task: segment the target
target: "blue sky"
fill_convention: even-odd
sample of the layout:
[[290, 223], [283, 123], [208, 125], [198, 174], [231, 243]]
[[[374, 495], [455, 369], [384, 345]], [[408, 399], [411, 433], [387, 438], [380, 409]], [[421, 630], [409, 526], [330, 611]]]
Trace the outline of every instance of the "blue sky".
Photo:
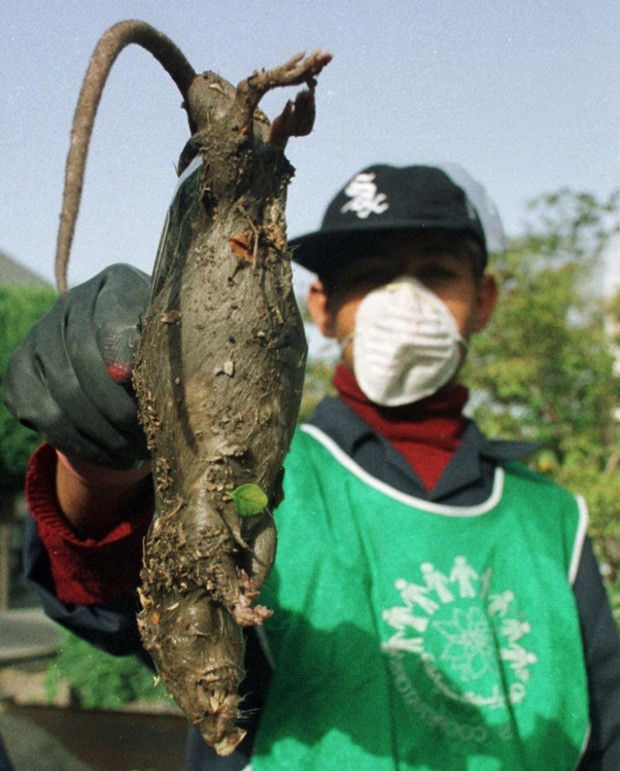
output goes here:
[[[82, 78], [95, 43], [107, 27], [124, 18], [143, 18], [170, 36], [184, 52], [196, 70], [213, 69], [235, 83], [257, 68], [277, 65], [298, 51], [322, 48], [334, 53], [334, 60], [319, 78], [316, 131], [309, 137], [292, 140], [287, 153], [297, 171], [289, 192], [288, 223], [291, 236], [317, 227], [328, 200], [351, 175], [369, 163], [457, 162], [482, 183], [498, 206], [509, 234], [519, 232], [527, 199], [566, 186], [605, 197], [618, 184], [620, 164], [620, 30], [618, 0], [400, 0], [392, 1], [209, 0], [171, 3], [167, 0], [2, 0], [0, 14], [0, 248], [47, 278], [51, 278], [70, 126]], [[120, 55], [104, 93], [90, 153], [81, 212], [70, 267], [70, 283], [84, 280], [110, 262], [127, 261], [150, 272], [165, 211], [175, 184], [174, 164], [188, 134], [177, 89], [148, 53], [132, 45]], [[273, 94], [262, 105], [272, 118], [291, 94]]]

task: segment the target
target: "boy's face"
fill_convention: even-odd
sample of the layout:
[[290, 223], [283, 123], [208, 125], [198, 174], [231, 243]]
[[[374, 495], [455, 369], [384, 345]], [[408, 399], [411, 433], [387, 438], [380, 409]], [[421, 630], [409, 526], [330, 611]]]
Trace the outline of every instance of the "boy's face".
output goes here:
[[[339, 273], [337, 280], [327, 293], [322, 283], [318, 281], [311, 285], [308, 304], [312, 318], [325, 336], [341, 341], [350, 340], [355, 328], [355, 319], [358, 306], [368, 293], [400, 276], [414, 277], [438, 296], [446, 305], [455, 319], [461, 336], [466, 340], [486, 325], [492, 313], [497, 297], [497, 287], [490, 275], [478, 276], [474, 268], [473, 258], [466, 256], [460, 248], [457, 253], [449, 246], [450, 240], [419, 234], [387, 234], [366, 256], [361, 257]], [[344, 362], [352, 369], [354, 345], [345, 344], [342, 354]]]

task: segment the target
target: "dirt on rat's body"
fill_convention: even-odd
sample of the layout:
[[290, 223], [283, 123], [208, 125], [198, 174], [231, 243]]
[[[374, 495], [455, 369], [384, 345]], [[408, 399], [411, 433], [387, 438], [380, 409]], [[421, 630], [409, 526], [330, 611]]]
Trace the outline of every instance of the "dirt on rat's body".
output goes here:
[[[145, 552], [142, 593], [145, 610], [140, 617], [140, 632], [167, 686], [210, 743], [239, 716], [236, 691], [243, 674], [241, 626], [261, 622], [267, 611], [251, 604], [274, 559], [275, 533], [270, 513], [241, 519], [228, 493], [245, 482], [259, 485], [270, 498], [270, 509], [278, 503], [282, 462], [292, 437], [302, 386], [305, 346], [301, 321], [293, 298], [289, 260], [285, 252], [283, 212], [284, 192], [289, 171], [282, 155], [267, 146], [255, 177], [250, 163], [240, 191], [233, 180], [234, 198], [214, 196], [214, 184], [206, 178], [206, 163], [195, 174], [200, 202], [193, 241], [183, 258], [183, 270], [167, 271], [166, 262], [176, 256], [163, 253], [158, 272], [170, 275], [151, 304], [144, 327], [135, 379], [153, 463], [158, 510]], [[240, 161], [236, 142], [222, 165], [234, 177]], [[271, 190], [265, 191], [265, 165], [270, 164]], [[208, 148], [209, 155], [224, 156], [225, 148]], [[167, 242], [178, 240], [169, 232]]]
[[[58, 287], [66, 288], [66, 267], [77, 211], [88, 142], [100, 94], [114, 59], [125, 45], [137, 41], [161, 61], [182, 92], [192, 135], [181, 155], [180, 170], [185, 172], [163, 233], [153, 279], [151, 303], [145, 318], [133, 380], [153, 465], [156, 511], [146, 543], [140, 593], [143, 609], [137, 620], [143, 640], [166, 687], [207, 742], [221, 754], [231, 753], [245, 734], [237, 724], [241, 714], [237, 689], [243, 676], [243, 627], [261, 623], [270, 611], [253, 603], [275, 557], [276, 536], [271, 512], [281, 498], [282, 463], [292, 438], [301, 396], [306, 351], [303, 324], [294, 299], [284, 216], [286, 189], [293, 172], [282, 151], [289, 136], [307, 134], [312, 128], [314, 78], [331, 57], [326, 54], [300, 55], [275, 70], [257, 72], [235, 88], [213, 72], [195, 75], [181, 53], [167, 38], [142, 22], [123, 22], [107, 31], [94, 53], [78, 102], [67, 172], [57, 259]], [[261, 97], [275, 86], [308, 85], [272, 124], [256, 109]], [[258, 485], [267, 496], [269, 504], [258, 516], [240, 517], [229, 493], [244, 484]]]

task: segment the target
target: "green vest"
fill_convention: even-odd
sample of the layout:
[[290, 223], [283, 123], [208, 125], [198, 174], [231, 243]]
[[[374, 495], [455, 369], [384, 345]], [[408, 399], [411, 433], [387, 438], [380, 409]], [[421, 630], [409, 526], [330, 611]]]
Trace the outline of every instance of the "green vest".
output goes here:
[[285, 500], [276, 513], [279, 536], [276, 564], [260, 598], [274, 613], [264, 627], [275, 668], [252, 759], [252, 771], [426, 769], [456, 771], [575, 768], [587, 741], [589, 731], [587, 681], [578, 619], [572, 587], [588, 518], [582, 500], [515, 463], [497, 469], [492, 497], [480, 506], [454, 507], [428, 502], [405, 495], [367, 474], [317, 428], [305, 425], [297, 434], [285, 470]]

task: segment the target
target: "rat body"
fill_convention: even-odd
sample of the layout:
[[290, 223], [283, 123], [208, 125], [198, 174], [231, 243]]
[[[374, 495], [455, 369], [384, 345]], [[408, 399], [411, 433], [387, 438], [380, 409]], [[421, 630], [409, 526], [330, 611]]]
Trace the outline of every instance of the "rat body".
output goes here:
[[[153, 278], [151, 303], [146, 315], [133, 380], [153, 465], [156, 510], [145, 548], [140, 595], [143, 607], [138, 622], [143, 640], [164, 683], [194, 725], [220, 754], [231, 753], [246, 733], [237, 725], [241, 715], [237, 690], [243, 675], [243, 626], [261, 623], [270, 611], [253, 604], [274, 560], [276, 537], [271, 511], [281, 499], [282, 464], [291, 440], [300, 403], [306, 352], [303, 324], [294, 299], [284, 216], [287, 186], [294, 171], [282, 153], [289, 136], [309, 133], [314, 120], [314, 78], [332, 57], [322, 53], [295, 57], [280, 68], [255, 73], [235, 87], [213, 72], [196, 75], [175, 46], [169, 50], [162, 35], [141, 22], [123, 22], [107, 31], [95, 52], [81, 92], [91, 96], [78, 104], [67, 178], [57, 262], [59, 288], [66, 287], [66, 267], [90, 134], [100, 93], [114, 59], [125, 45], [137, 41], [164, 63], [182, 92], [192, 134], [179, 160], [179, 172], [187, 171], [164, 230]], [[308, 84], [272, 124], [257, 108], [261, 97], [273, 87]], [[261, 489], [269, 503], [262, 512], [246, 518], [239, 515], [231, 493], [246, 483]]]

